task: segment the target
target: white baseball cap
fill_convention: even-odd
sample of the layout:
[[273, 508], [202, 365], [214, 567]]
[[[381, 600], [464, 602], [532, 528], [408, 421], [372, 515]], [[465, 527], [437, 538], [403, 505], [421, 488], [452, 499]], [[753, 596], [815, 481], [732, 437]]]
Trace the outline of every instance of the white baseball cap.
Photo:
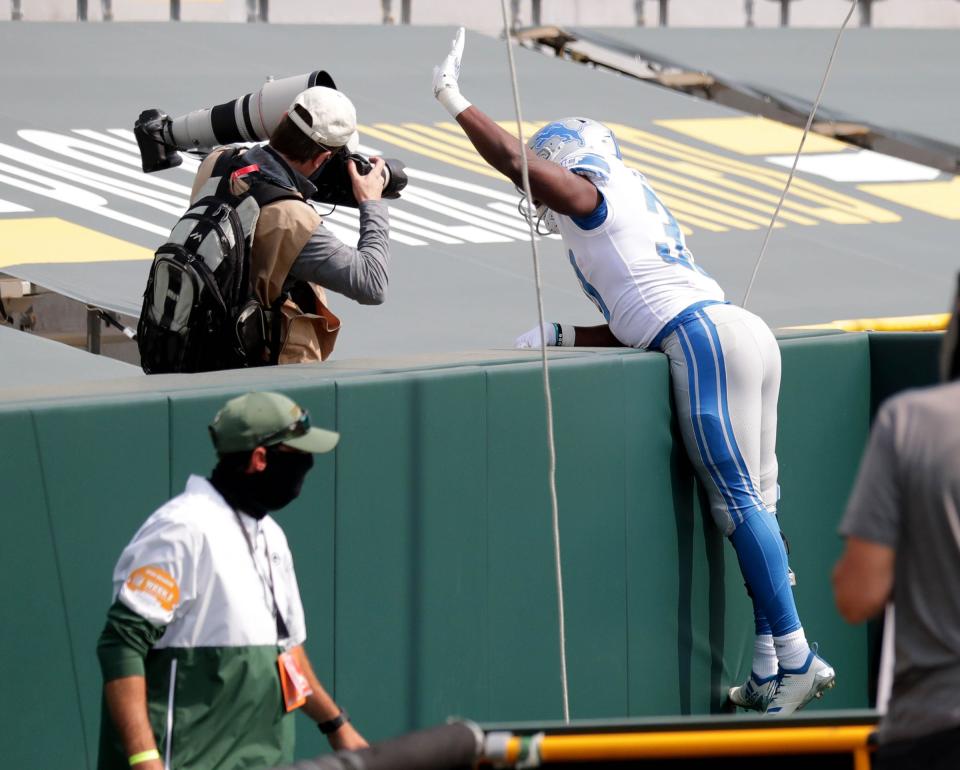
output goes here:
[[[290, 106], [288, 115], [292, 122], [316, 143], [331, 148], [347, 147], [350, 152], [355, 151], [359, 144], [359, 137], [356, 127], [356, 110], [349, 98], [340, 91], [322, 86], [315, 86], [302, 91]], [[311, 124], [307, 123], [295, 109], [298, 105], [307, 111], [311, 117]]]

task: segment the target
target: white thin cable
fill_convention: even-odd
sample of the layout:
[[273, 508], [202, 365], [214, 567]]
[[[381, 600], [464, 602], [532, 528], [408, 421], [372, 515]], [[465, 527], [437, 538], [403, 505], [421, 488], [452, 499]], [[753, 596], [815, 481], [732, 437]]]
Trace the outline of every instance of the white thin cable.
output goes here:
[[[549, 473], [548, 482], [550, 494], [558, 608], [561, 680], [563, 719], [567, 724], [570, 720], [566, 651], [565, 616], [559, 527], [558, 500], [556, 488], [556, 454], [553, 421], [553, 409], [544, 328], [544, 316], [540, 264], [533, 218], [528, 217], [536, 290], [538, 317], [541, 339], [541, 350], [544, 394], [546, 407], [547, 437], [549, 460]], [[503, 25], [512, 85], [521, 163], [523, 189], [530, 211], [534, 210], [524, 136], [518, 82], [511, 41], [506, 0], [501, 0]]]
[[846, 30], [854, 12], [860, 0], [852, 0], [850, 9], [840, 29], [830, 56], [822, 82], [813, 107], [810, 113], [788, 178], [764, 238], [761, 249], [743, 299], [741, 306], [746, 307], [762, 261], [764, 257], [769, 241], [796, 172], [805, 143], [822, 100], [842, 38]]

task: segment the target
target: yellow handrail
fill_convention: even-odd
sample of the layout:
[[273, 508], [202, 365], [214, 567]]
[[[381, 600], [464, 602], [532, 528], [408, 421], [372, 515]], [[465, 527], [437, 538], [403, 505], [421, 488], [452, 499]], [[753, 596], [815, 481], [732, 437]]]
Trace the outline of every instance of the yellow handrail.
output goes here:
[[839, 320], [826, 323], [785, 327], [789, 330], [804, 330], [837, 329], [850, 332], [863, 331], [886, 331], [890, 332], [919, 331], [940, 331], [947, 328], [951, 314], [947, 313], [935, 314], [880, 318], [868, 318]]
[[[864, 726], [812, 727], [719, 730], [560, 735], [539, 736], [537, 749], [541, 762], [575, 762], [636, 760], [643, 759], [833, 753], [854, 753], [857, 770], [869, 768], [868, 739], [875, 727]], [[513, 736], [508, 742], [506, 756], [507, 762], [514, 763], [528, 750], [530, 739]]]

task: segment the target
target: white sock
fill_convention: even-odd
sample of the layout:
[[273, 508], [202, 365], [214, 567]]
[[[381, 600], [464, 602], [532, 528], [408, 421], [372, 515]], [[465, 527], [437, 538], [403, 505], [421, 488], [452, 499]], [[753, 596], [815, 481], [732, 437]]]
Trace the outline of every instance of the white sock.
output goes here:
[[773, 637], [776, 653], [780, 666], [785, 669], [798, 669], [805, 663], [810, 651], [803, 629], [802, 628], [783, 636]]
[[752, 670], [755, 675], [760, 678], [766, 678], [776, 675], [778, 668], [778, 660], [773, 638], [771, 634], [755, 635], [752, 666]]

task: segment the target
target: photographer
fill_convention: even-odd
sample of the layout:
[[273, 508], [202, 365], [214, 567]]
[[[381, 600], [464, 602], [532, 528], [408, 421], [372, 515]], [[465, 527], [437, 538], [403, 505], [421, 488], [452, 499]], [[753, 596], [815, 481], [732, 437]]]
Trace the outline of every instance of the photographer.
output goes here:
[[237, 153], [232, 147], [218, 147], [201, 164], [191, 195], [191, 204], [215, 190], [221, 177], [230, 173], [232, 184], [244, 184], [239, 172], [255, 169], [266, 180], [293, 193], [292, 197], [275, 201], [262, 208], [254, 233], [250, 259], [250, 281], [257, 299], [265, 309], [279, 308], [281, 350], [271, 352], [279, 364], [321, 361], [330, 356], [341, 321], [327, 308], [324, 288], [340, 293], [362, 304], [379, 304], [384, 301], [388, 280], [388, 212], [381, 195], [384, 187], [383, 159], [373, 158], [370, 173], [361, 176], [352, 159], [346, 163], [360, 215], [360, 238], [356, 249], [344, 243], [322, 225], [322, 218], [307, 201], [317, 189], [311, 179], [331, 157], [354, 150], [357, 142], [355, 105], [343, 94], [331, 88], [316, 86], [299, 93], [271, 135], [268, 144]]

